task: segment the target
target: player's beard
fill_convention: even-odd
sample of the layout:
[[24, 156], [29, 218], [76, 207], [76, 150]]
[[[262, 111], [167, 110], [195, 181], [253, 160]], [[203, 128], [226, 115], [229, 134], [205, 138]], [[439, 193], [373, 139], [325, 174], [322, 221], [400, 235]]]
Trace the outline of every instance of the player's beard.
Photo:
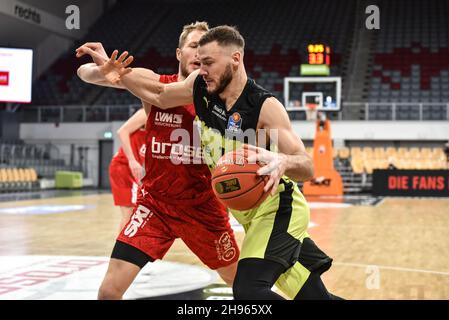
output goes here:
[[217, 95], [218, 95], [223, 92], [232, 80], [233, 78], [232, 70], [230, 64], [228, 64], [224, 72], [220, 77], [219, 81], [217, 84], [217, 88], [211, 92], [210, 93]]

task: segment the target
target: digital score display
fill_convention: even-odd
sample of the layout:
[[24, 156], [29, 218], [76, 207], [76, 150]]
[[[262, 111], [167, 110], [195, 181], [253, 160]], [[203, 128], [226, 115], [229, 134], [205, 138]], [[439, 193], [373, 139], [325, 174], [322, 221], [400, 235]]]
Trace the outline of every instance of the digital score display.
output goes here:
[[308, 58], [308, 64], [313, 65], [326, 65], [330, 66], [330, 47], [325, 45], [326, 44], [310, 44], [307, 46]]

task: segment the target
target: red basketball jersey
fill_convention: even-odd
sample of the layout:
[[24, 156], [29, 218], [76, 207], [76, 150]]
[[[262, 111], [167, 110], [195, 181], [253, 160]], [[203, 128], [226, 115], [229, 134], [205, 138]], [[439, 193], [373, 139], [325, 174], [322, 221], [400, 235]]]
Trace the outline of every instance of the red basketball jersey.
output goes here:
[[[145, 142], [146, 134], [146, 130], [140, 129], [133, 132], [130, 136], [130, 142], [133, 153], [136, 160], [143, 166], [145, 160], [146, 146]], [[124, 151], [121, 146], [118, 151], [114, 157], [114, 162], [117, 163], [124, 164], [128, 165], [128, 160]]]
[[[194, 131], [193, 124], [195, 116], [195, 108], [193, 104], [164, 110], [153, 105], [146, 125], [147, 133], [145, 163], [146, 175], [143, 180], [144, 190], [153, 196], [166, 202], [181, 203], [192, 205], [203, 202], [213, 196], [210, 181], [210, 171], [202, 160], [201, 146], [198, 142], [196, 147], [193, 142]], [[177, 74], [173, 75], [161, 75], [159, 82], [166, 83], [177, 82]]]

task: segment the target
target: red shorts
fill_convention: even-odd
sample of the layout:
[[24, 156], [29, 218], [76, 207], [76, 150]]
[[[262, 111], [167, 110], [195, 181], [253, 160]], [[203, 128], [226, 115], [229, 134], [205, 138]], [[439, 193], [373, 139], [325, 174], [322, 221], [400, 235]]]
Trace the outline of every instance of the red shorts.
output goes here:
[[135, 181], [133, 177], [130, 169], [128, 165], [121, 163], [115, 162], [112, 159], [109, 170], [110, 183], [115, 206], [133, 207], [137, 200], [138, 189], [138, 185]]
[[[215, 269], [227, 266], [237, 261], [239, 257], [239, 249], [229, 222], [229, 216], [226, 210], [218, 201], [213, 194], [211, 198], [200, 205], [192, 206], [168, 204], [154, 198], [147, 194], [143, 198], [144, 188], [142, 188], [131, 219], [121, 232], [117, 239], [117, 243], [122, 247], [124, 242], [126, 253], [114, 256], [114, 251], [112, 257], [126, 260], [142, 267], [148, 261], [162, 259], [173, 243], [176, 238], [180, 238], [201, 261], [211, 269]], [[134, 262], [132, 256], [139, 256], [143, 252], [148, 258], [144, 263]], [[125, 246], [132, 246], [128, 251]]]

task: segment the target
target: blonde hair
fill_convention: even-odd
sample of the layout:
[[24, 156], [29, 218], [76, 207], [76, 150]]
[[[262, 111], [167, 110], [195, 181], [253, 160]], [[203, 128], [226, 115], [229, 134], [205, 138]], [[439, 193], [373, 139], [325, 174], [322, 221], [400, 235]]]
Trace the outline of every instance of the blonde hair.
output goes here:
[[209, 31], [209, 26], [207, 22], [203, 21], [199, 22], [197, 21], [194, 23], [192, 23], [184, 26], [181, 34], [179, 38], [179, 41], [178, 48], [182, 48], [184, 45], [187, 37], [191, 32], [196, 30], [205, 32]]

